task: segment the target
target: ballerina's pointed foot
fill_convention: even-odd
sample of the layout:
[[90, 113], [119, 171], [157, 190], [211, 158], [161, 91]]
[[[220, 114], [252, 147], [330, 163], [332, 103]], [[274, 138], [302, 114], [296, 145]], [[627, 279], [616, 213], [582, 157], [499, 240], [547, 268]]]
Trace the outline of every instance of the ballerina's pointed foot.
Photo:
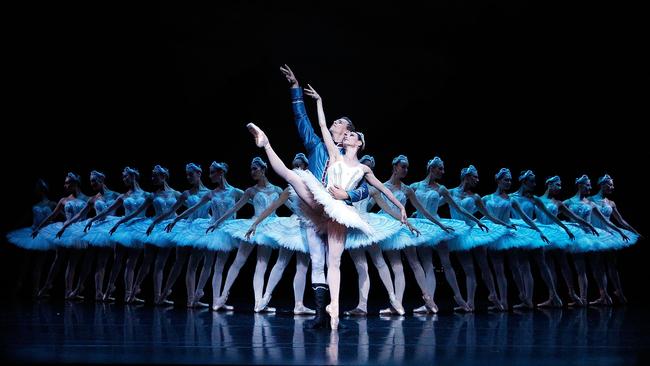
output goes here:
[[405, 311], [400, 301], [397, 300], [395, 296], [390, 296], [390, 301], [392, 308], [396, 311], [398, 315], [404, 315], [405, 313]]
[[327, 312], [330, 316], [330, 325], [332, 330], [337, 330], [339, 325], [339, 315], [338, 306], [331, 304], [330, 304], [326, 306], [326, 310]]
[[453, 309], [456, 310], [466, 312], [471, 312], [471, 309], [467, 303], [459, 296], [454, 296], [454, 300], [455, 300], [458, 306]]
[[614, 294], [618, 299], [621, 304], [626, 305], [628, 302], [626, 298], [622, 292], [623, 291], [614, 291]]
[[307, 308], [302, 304], [296, 304], [293, 311], [294, 315], [312, 315], [316, 314], [315, 310]]
[[[424, 299], [425, 303], [425, 307], [431, 312], [435, 314], [437, 314], [439, 310], [437, 305], [434, 301], [432, 296], [427, 295], [423, 295], [422, 298]], [[463, 300], [464, 305], [467, 306], [466, 303], [465, 304]]]
[[265, 134], [259, 127], [252, 123], [248, 123], [247, 126], [246, 126], [251, 133], [255, 138], [255, 142], [258, 147], [264, 147], [269, 144], [269, 140]]

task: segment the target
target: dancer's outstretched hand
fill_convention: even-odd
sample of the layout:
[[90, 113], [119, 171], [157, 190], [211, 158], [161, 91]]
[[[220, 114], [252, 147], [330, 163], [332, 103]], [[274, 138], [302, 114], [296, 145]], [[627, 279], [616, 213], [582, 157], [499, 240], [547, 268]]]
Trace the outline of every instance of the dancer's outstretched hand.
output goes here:
[[622, 238], [625, 242], [629, 242], [630, 238], [629, 240], [629, 237], [622, 232], [619, 234], [623, 237]]
[[571, 241], [574, 241], [575, 240], [575, 236], [571, 231], [567, 229], [568, 230], [565, 230]]
[[88, 232], [88, 230], [90, 230], [93, 224], [93, 222], [91, 219], [87, 224], [84, 229], [84, 232]]
[[416, 235], [416, 237], [420, 236], [421, 234], [421, 232], [416, 228], [407, 220], [405, 224], [411, 233]]
[[176, 223], [176, 221], [174, 220], [165, 227], [165, 231], [169, 233], [171, 233], [171, 232], [173, 229]]
[[310, 84], [306, 84], [308, 85], [308, 87], [304, 89], [306, 94], [316, 100], [320, 100], [321, 98], [320, 96]]
[[55, 237], [58, 239], [60, 239], [65, 231], [65, 229], [62, 229], [58, 231]]
[[282, 73], [283, 73], [287, 80], [290, 84], [291, 88], [297, 88], [299, 85], [297, 79], [292, 71], [289, 67], [289, 66], [285, 64], [285, 65], [281, 66], [280, 69]]
[[450, 226], [445, 225], [441, 225], [441, 228], [447, 233], [453, 233], [455, 230]]
[[484, 224], [479, 221], [478, 225], [481, 230], [487, 232], [489, 232], [489, 228]]
[[117, 224], [113, 226], [109, 232], [109, 235], [113, 235], [116, 231], [120, 225], [120, 223], [117, 223]]
[[540, 233], [540, 236], [542, 240], [543, 241], [547, 244], [551, 244], [550, 243], [547, 237], [542, 233]]
[[257, 225], [255, 224], [253, 224], [248, 230], [245, 235], [246, 239], [250, 240], [251, 237], [255, 235]]

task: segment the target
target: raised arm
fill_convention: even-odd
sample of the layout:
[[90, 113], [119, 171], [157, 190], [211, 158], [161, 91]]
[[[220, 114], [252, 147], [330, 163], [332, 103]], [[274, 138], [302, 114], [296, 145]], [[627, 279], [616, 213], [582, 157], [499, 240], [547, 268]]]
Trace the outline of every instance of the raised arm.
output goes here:
[[255, 234], [257, 226], [265, 219], [281, 206], [286, 203], [289, 198], [290, 194], [289, 189], [285, 189], [280, 195], [279, 198], [272, 202], [270, 206], [261, 213], [256, 219], [245, 234], [247, 239], [248, 239]]
[[439, 189], [439, 193], [443, 198], [444, 202], [446, 202], [452, 208], [459, 212], [468, 219], [476, 223], [479, 228], [487, 233], [489, 231], [488, 227], [483, 224], [480, 220], [470, 213], [456, 202], [451, 195], [447, 188], [442, 187]]
[[548, 239], [546, 237], [536, 224], [524, 213], [519, 204], [515, 200], [511, 199], [512, 207], [512, 208], [522, 219], [525, 222], [532, 228], [537, 231], [540, 235], [540, 236], [545, 243], [549, 243]]
[[62, 212], [64, 205], [63, 201], [65, 199], [61, 199], [57, 204], [51, 214], [46, 217], [33, 231], [32, 233], [32, 237], [35, 238], [38, 234], [41, 228], [50, 222], [58, 215]]
[[544, 203], [537, 197], [533, 197], [533, 201], [536, 207], [542, 211], [542, 212], [556, 224], [560, 226], [567, 234], [571, 240], [575, 240], [575, 236], [574, 235], [568, 228], [565, 224], [549, 211]]
[[84, 227], [84, 232], [86, 232], [91, 228], [93, 223], [98, 220], [104, 219], [106, 217], [112, 212], [116, 211], [123, 203], [124, 199], [124, 195], [120, 195], [113, 203], [109, 208], [89, 220], [85, 228]]
[[326, 124], [326, 121], [322, 101], [322, 99], [318, 93], [314, 90], [312, 86], [308, 84], [308, 88], [305, 89], [305, 93], [316, 100], [317, 103], [318, 121], [321, 131], [322, 137], [326, 147], [330, 160], [335, 161], [340, 159], [341, 155]]
[[322, 142], [316, 134], [312, 126], [305, 109], [302, 93], [302, 90], [299, 86], [299, 84], [291, 69], [286, 65], [280, 68], [290, 85], [290, 90], [292, 101], [292, 106], [294, 114], [294, 120], [301, 139], [308, 153], [309, 153]]
[[232, 215], [240, 210], [250, 199], [253, 195], [254, 189], [252, 188], [248, 188], [236, 204], [232, 207], [219, 218], [211, 225], [206, 229], [206, 233], [213, 231], [225, 220]]

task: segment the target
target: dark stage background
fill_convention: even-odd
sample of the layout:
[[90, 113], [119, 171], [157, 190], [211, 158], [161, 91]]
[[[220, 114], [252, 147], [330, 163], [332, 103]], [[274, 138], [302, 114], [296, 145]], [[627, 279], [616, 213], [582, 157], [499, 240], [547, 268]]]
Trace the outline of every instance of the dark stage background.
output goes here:
[[[309, 82], [322, 94], [328, 120], [347, 115], [367, 137], [367, 151], [377, 159], [376, 175], [382, 180], [390, 178], [390, 160], [399, 153], [408, 155], [412, 165], [406, 183], [424, 179], [426, 161], [436, 155], [445, 159], [447, 174], [442, 182], [451, 188], [457, 184], [459, 169], [471, 163], [479, 167], [481, 195], [494, 191], [493, 175], [500, 167], [509, 167], [515, 176], [523, 169], [535, 169], [541, 195], [544, 177], [557, 174], [563, 178], [566, 198], [574, 193], [573, 179], [585, 172], [594, 180], [606, 171], [614, 177], [617, 189], [614, 197], [627, 221], [647, 235], [643, 174], [647, 166], [647, 138], [639, 125], [648, 120], [644, 88], [647, 64], [640, 35], [646, 30], [639, 11], [611, 3], [544, 3], [543, 8], [530, 1], [444, 1], [419, 4], [360, 2], [283, 2], [279, 4], [245, 1], [202, 6], [179, 2], [110, 4], [20, 4], [6, 12], [12, 23], [4, 48], [9, 92], [3, 130], [4, 209], [1, 232], [31, 224], [34, 179], [41, 176], [51, 184], [51, 199], [60, 199], [65, 172], [74, 170], [84, 177], [84, 192], [91, 194], [87, 176], [93, 168], [107, 173], [109, 188], [123, 192], [119, 173], [126, 164], [142, 172], [143, 189], [151, 189], [149, 172], [155, 163], [170, 168], [172, 188], [185, 190], [184, 165], [192, 160], [206, 168], [213, 159], [230, 163], [229, 183], [243, 189], [252, 184], [247, 168], [252, 157], [260, 154], [244, 125], [253, 120], [266, 130], [278, 153], [289, 162], [294, 153], [304, 151], [294, 126], [287, 84], [278, 67], [289, 63], [303, 85]], [[620, 254], [620, 268], [630, 301], [638, 301], [645, 286], [639, 274], [648, 256], [644, 242]], [[13, 248], [4, 243], [1, 257], [4, 289], [12, 286], [20, 263]], [[252, 304], [252, 266], [248, 263], [230, 297]], [[345, 254], [343, 296], [356, 302], [356, 273]], [[291, 266], [272, 298], [292, 304]], [[382, 304], [386, 298], [373, 269], [370, 304]], [[444, 304], [452, 297], [441, 273], [436, 300]], [[420, 296], [409, 269], [407, 296], [416, 305]], [[316, 124], [314, 102], [306, 101], [311, 116]], [[286, 186], [274, 173], [268, 172], [272, 183]], [[239, 217], [250, 217], [253, 208], [245, 207]]]

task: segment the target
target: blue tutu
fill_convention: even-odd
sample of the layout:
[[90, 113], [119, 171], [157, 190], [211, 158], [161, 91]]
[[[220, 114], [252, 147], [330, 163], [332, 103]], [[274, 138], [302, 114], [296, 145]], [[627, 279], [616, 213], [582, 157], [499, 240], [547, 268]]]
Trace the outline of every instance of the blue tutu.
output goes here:
[[441, 220], [444, 224], [453, 227], [454, 231], [448, 233], [443, 230], [436, 224], [427, 219], [413, 218], [408, 218], [409, 222], [420, 232], [419, 236], [411, 232], [406, 226], [402, 226], [397, 233], [378, 243], [383, 250], [400, 250], [407, 247], [424, 245], [429, 246], [435, 246], [441, 242], [450, 240], [464, 232], [469, 228], [464, 222], [457, 220]]
[[95, 221], [91, 227], [82, 238], [89, 246], [98, 247], [111, 247], [116, 244], [115, 237], [110, 235], [109, 231], [117, 222], [121, 218], [114, 216], [108, 216], [102, 220]]
[[496, 241], [508, 232], [508, 228], [502, 225], [487, 220], [481, 222], [488, 227], [489, 231], [485, 232], [473, 222], [469, 229], [447, 242], [450, 251], [464, 251], [474, 249], [472, 248], [483, 246]]
[[44, 251], [53, 249], [54, 245], [48, 240], [43, 237], [42, 233], [39, 233], [36, 238], [32, 238], [32, 234], [33, 230], [31, 227], [26, 227], [20, 229], [9, 232], [6, 236], [9, 242], [20, 248], [31, 250], [35, 250]]

